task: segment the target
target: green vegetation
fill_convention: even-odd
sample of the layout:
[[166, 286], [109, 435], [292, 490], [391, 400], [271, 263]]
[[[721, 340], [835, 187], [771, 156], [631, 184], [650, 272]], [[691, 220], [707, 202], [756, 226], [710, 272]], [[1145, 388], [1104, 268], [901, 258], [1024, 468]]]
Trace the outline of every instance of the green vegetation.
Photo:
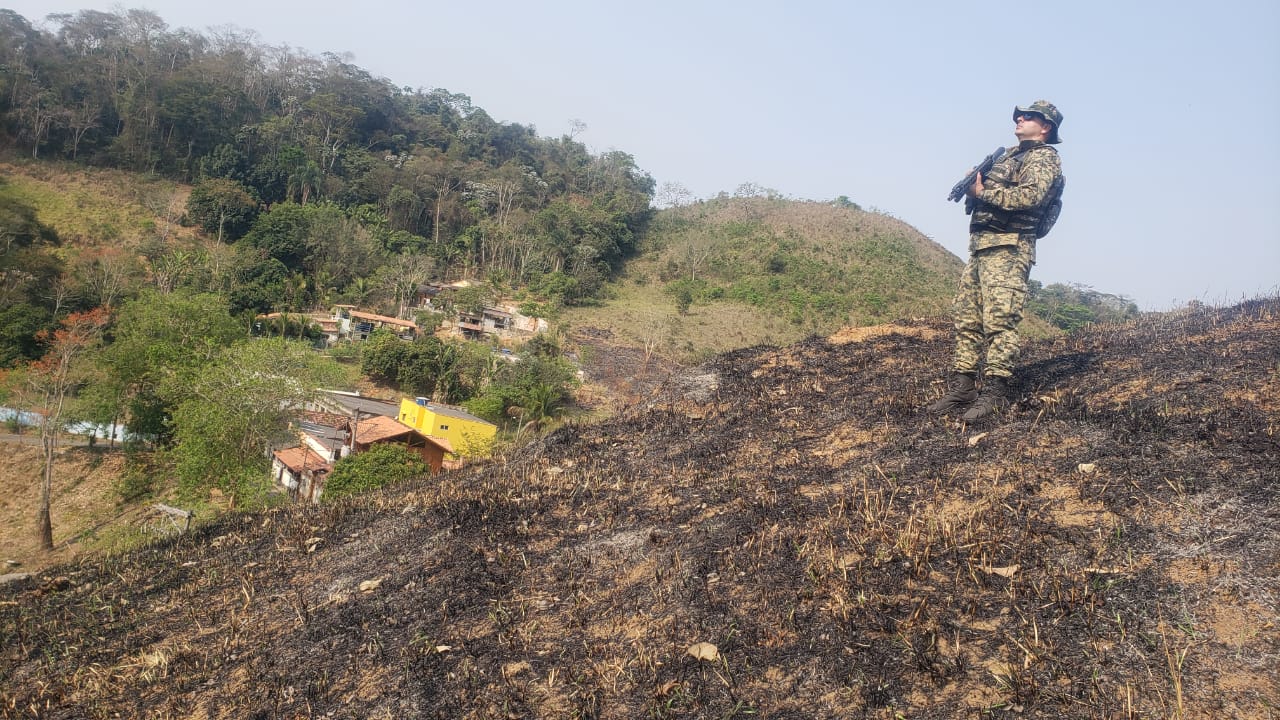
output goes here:
[[[257, 46], [241, 36], [209, 38], [185, 30], [175, 33], [154, 12], [135, 10], [54, 15], [52, 31], [38, 28], [13, 11], [0, 11], [0, 93], [0, 135], [37, 157], [139, 172], [195, 184], [184, 206], [187, 221], [222, 243], [235, 243], [240, 250], [232, 264], [215, 255], [196, 259], [205, 277], [188, 279], [202, 290], [229, 293], [234, 311], [296, 309], [353, 293], [394, 307], [403, 276], [382, 269], [401, 265], [400, 256], [428, 257], [433, 268], [483, 276], [500, 272], [522, 286], [557, 277], [541, 300], [556, 306], [591, 300], [630, 253], [649, 216], [654, 183], [624, 151], [593, 155], [572, 137], [540, 138], [532, 127], [496, 122], [466, 96], [439, 89], [408, 91], [331, 55], [319, 57]], [[119, 215], [94, 222], [85, 239], [106, 243], [135, 236], [133, 219]], [[372, 288], [355, 288], [359, 278], [377, 281]]]
[[0, 265], [0, 368], [9, 367], [40, 357], [43, 351], [40, 333], [53, 327], [56, 304], [48, 291], [63, 272], [63, 264], [53, 252], [58, 242], [56, 234], [39, 220], [34, 207], [16, 194], [9, 183], [0, 178]]
[[[512, 408], [543, 421], [567, 402], [574, 375], [563, 360], [535, 353], [510, 363], [487, 345], [426, 337], [413, 342], [378, 336], [364, 348], [334, 352], [349, 363], [344, 367], [298, 340], [317, 338], [303, 314], [346, 302], [382, 314], [408, 316], [421, 285], [464, 277], [488, 279], [456, 294], [451, 307], [417, 314], [428, 326], [511, 295], [546, 317], [566, 307], [595, 303], [630, 256], [649, 218], [654, 181], [623, 151], [594, 154], [570, 136], [541, 137], [529, 126], [496, 122], [466, 96], [441, 89], [406, 90], [337, 58], [262, 47], [241, 36], [210, 37], [169, 27], [145, 9], [51, 15], [49, 28], [36, 27], [15, 12], [0, 9], [0, 140], [28, 155], [3, 159], [8, 182], [0, 178], [0, 368], [14, 387], [48, 356], [54, 327], [89, 310], [110, 321], [100, 345], [76, 355], [75, 382], [66, 382], [67, 418], [126, 427], [132, 465], [122, 494], [139, 496], [174, 481], [190, 501], [213, 487], [234, 493], [241, 504], [264, 500], [266, 450], [289, 439], [289, 418], [317, 385], [349, 385], [357, 360], [375, 380], [450, 403], [476, 401], [503, 420]], [[283, 313], [275, 323], [256, 316]]]
[[726, 198], [666, 211], [656, 219], [644, 245], [651, 272], [664, 284], [680, 314], [686, 314], [692, 306], [728, 300], [737, 301], [811, 331], [828, 331], [847, 324], [870, 324], [912, 314], [936, 313], [948, 304], [959, 267], [955, 259], [907, 225], [882, 215], [862, 211], [851, 203], [800, 203], [766, 197]]
[[1100, 292], [1083, 285], [1052, 284], [1045, 286], [1033, 280], [1031, 284], [1031, 293], [1028, 303], [1028, 310], [1056, 327], [1068, 331], [1075, 330], [1092, 323], [1114, 323], [1134, 319], [1140, 314], [1134, 301], [1124, 297]]
[[454, 404], [464, 401], [472, 395], [476, 388], [488, 380], [490, 347], [486, 345], [454, 341], [444, 341], [432, 336], [422, 336], [409, 344], [388, 331], [379, 330], [374, 332], [361, 348], [361, 371], [372, 379], [395, 387], [409, 395], [433, 398], [439, 402]]
[[556, 415], [569, 402], [572, 390], [577, 384], [575, 368], [562, 356], [560, 347], [552, 340], [539, 336], [522, 347], [520, 351], [508, 360], [499, 362], [492, 375], [491, 381], [475, 396], [464, 403], [472, 413], [501, 426], [513, 419], [522, 427], [530, 423], [537, 427]]
[[295, 440], [290, 424], [305, 402], [314, 396], [316, 388], [339, 382], [344, 374], [334, 363], [302, 343], [275, 338], [238, 342], [202, 368], [173, 408], [172, 423], [175, 429], [172, 445], [165, 451], [178, 478], [180, 488], [191, 495], [216, 487], [249, 501], [264, 497], [269, 487], [267, 449]]
[[739, 195], [670, 208], [657, 213], [644, 236], [637, 258], [627, 263], [624, 277], [608, 286], [609, 301], [594, 306], [567, 308], [560, 317], [570, 325], [608, 328], [646, 352], [695, 361], [716, 353], [763, 343], [787, 343], [812, 333], [830, 332], [843, 326], [876, 324], [904, 317], [945, 315], [950, 305], [962, 262], [905, 223], [884, 215], [862, 210], [852, 202], [819, 203], [784, 200], [767, 191], [740, 191]]
[[333, 500], [344, 496], [362, 493], [401, 481], [427, 474], [430, 469], [420, 457], [404, 446], [392, 444], [378, 444], [361, 453], [346, 456], [338, 461], [326, 480], [324, 495], [325, 500]]

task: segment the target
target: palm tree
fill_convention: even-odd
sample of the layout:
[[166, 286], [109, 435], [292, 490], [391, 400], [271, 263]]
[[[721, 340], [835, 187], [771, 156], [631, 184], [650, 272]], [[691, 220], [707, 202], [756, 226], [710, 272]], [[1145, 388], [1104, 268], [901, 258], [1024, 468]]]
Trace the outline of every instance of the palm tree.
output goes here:
[[288, 181], [287, 193], [290, 198], [297, 196], [300, 204], [305, 205], [313, 192], [317, 190], [323, 178], [323, 174], [319, 167], [312, 161], [308, 161], [306, 164], [296, 169], [294, 173], [289, 176]]

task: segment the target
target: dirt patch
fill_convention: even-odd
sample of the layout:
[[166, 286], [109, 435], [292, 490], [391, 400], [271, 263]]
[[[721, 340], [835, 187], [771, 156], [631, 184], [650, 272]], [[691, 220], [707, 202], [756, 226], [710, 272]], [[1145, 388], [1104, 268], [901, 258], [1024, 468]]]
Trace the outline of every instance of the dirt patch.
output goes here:
[[833, 344], [839, 345], [856, 342], [862, 342], [892, 334], [896, 334], [928, 340], [934, 340], [943, 335], [944, 331], [937, 327], [921, 324], [909, 324], [890, 323], [864, 327], [850, 327], [842, 328], [827, 339]]
[[55, 548], [51, 553], [40, 552], [35, 536], [35, 521], [43, 462], [40, 447], [26, 444], [32, 436], [8, 436], [0, 445], [0, 562], [11, 561], [19, 564], [11, 567], [13, 572], [38, 572], [48, 566], [73, 560], [84, 549], [80, 541], [87, 533], [101, 528], [119, 516], [114, 487], [123, 472], [123, 456], [117, 452], [79, 447], [61, 448], [57, 455], [50, 506]]

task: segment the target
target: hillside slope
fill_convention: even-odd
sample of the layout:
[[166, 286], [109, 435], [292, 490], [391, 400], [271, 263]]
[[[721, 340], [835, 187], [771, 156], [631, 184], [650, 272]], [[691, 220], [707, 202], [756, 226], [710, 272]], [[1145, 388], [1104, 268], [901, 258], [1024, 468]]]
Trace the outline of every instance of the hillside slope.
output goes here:
[[200, 532], [123, 557], [91, 558], [0, 589], [0, 717], [435, 718], [1267, 718], [1280, 706], [1280, 565], [1280, 298], [1223, 309], [1204, 308], [1029, 344], [1013, 408], [999, 421], [971, 428], [918, 410], [938, 394], [951, 340], [944, 322], [914, 321], [848, 331], [782, 348], [758, 347], [729, 353], [677, 376], [662, 394], [599, 425], [566, 428], [499, 461], [344, 503], [229, 517]]
[[665, 210], [655, 219], [644, 243], [655, 272], [666, 279], [705, 280], [709, 286], [719, 288], [725, 297], [761, 306], [780, 316], [829, 329], [901, 317], [941, 314], [949, 305], [963, 261], [907, 223], [884, 214], [824, 203], [761, 197], [717, 199]]
[[106, 247], [137, 247], [156, 238], [191, 240], [196, 232], [192, 229], [179, 226], [191, 187], [139, 173], [47, 161], [36, 162], [0, 153], [0, 177], [10, 182], [12, 193], [37, 209], [40, 220], [57, 232], [63, 247], [79, 250]]

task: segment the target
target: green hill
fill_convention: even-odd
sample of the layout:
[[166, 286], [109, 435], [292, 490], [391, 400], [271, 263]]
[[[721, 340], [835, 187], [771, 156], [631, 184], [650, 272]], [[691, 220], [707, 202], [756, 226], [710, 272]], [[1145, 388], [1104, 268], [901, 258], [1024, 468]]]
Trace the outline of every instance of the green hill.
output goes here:
[[632, 267], [672, 284], [674, 289], [688, 288], [695, 302], [720, 298], [740, 301], [814, 330], [827, 330], [846, 325], [865, 325], [913, 315], [936, 314], [949, 303], [962, 261], [903, 221], [882, 214], [829, 204], [756, 197], [719, 199], [669, 210], [658, 218], [646, 240], [644, 261]]
[[697, 359], [715, 353], [760, 344], [784, 344], [814, 333], [829, 333], [841, 327], [871, 325], [896, 318], [946, 315], [963, 262], [903, 221], [882, 214], [830, 204], [761, 197], [721, 198], [658, 212], [642, 238], [638, 255], [627, 263], [607, 302], [564, 311], [563, 318], [571, 328], [606, 328], [625, 341], [680, 360]]

